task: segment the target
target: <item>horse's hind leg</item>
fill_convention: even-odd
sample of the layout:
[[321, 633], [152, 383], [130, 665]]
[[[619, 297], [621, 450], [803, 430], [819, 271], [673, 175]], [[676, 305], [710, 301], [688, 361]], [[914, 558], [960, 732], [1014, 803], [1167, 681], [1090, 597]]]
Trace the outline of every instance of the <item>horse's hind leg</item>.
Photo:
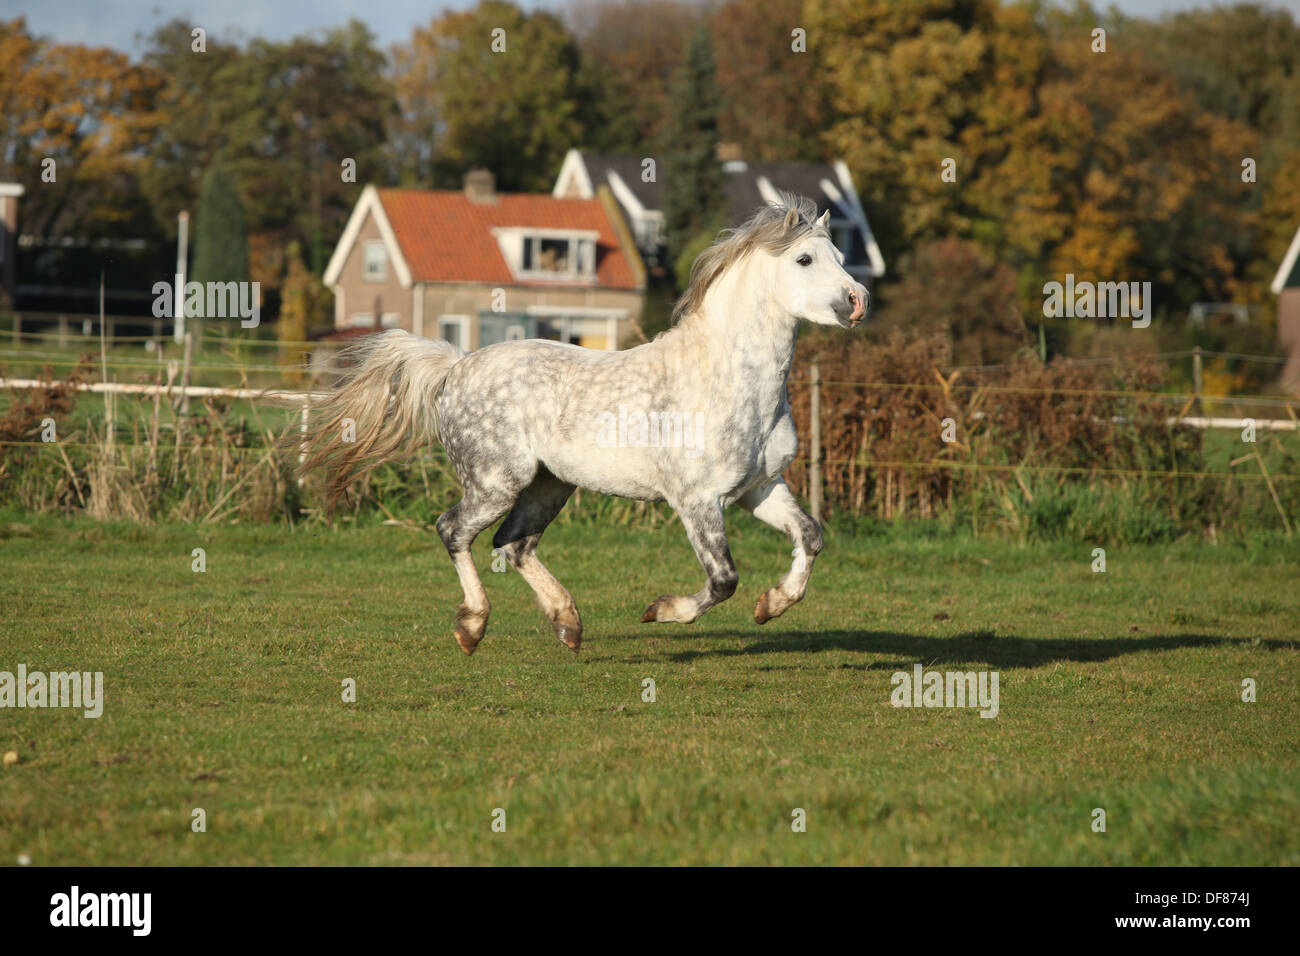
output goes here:
[[466, 655], [473, 654], [485, 633], [490, 607], [485, 591], [472, 559], [470, 548], [477, 535], [506, 513], [514, 502], [514, 494], [499, 490], [491, 491], [467, 484], [464, 498], [437, 520], [437, 529], [450, 555], [464, 593], [463, 603], [458, 608], [455, 639]]
[[574, 486], [558, 479], [544, 470], [519, 496], [514, 506], [494, 536], [493, 545], [501, 550], [536, 593], [539, 605], [551, 624], [557, 637], [575, 653], [581, 646], [582, 624], [576, 605], [571, 595], [541, 562], [536, 553], [541, 533], [558, 514], [574, 490]]
[[738, 575], [727, 544], [721, 504], [715, 500], [711, 502], [672, 503], [686, 530], [697, 557], [707, 576], [706, 586], [698, 593], [684, 596], [664, 595], [655, 600], [644, 613], [641, 623], [658, 622], [691, 623], [713, 606], [727, 599], [735, 592], [738, 582]]
[[782, 479], [778, 479], [750, 491], [737, 502], [753, 513], [759, 520], [790, 535], [795, 546], [794, 557], [791, 568], [778, 584], [764, 593], [757, 603], [754, 616], [757, 623], [762, 624], [779, 615], [803, 598], [816, 556], [822, 549], [823, 543], [822, 531], [817, 521], [803, 511]]

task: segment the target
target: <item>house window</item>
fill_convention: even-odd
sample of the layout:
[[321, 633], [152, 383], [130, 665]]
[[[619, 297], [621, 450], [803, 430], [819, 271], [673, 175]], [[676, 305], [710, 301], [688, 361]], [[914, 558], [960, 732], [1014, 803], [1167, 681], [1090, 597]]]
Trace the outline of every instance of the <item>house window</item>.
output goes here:
[[502, 342], [538, 337], [537, 322], [532, 317], [522, 313], [498, 313], [487, 310], [480, 310], [478, 316], [478, 347], [481, 348]]
[[383, 240], [370, 240], [364, 243], [364, 260], [363, 277], [366, 282], [382, 282], [387, 280], [387, 256]]
[[614, 347], [609, 338], [609, 327], [604, 317], [566, 316], [548, 316], [538, 319], [538, 337], [545, 339], [578, 345], [588, 348], [608, 350]]
[[381, 326], [384, 328], [396, 328], [400, 326], [401, 322], [401, 317], [400, 313], [394, 312], [383, 312], [381, 318]]
[[351, 328], [373, 327], [374, 323], [374, 314], [369, 312], [360, 313], [353, 313], [346, 327]]
[[595, 241], [589, 238], [528, 235], [523, 240], [521, 272], [536, 276], [559, 277], [591, 277], [595, 275]]
[[438, 318], [438, 337], [447, 341], [463, 351], [468, 350], [469, 338], [469, 317], [465, 315], [443, 315]]
[[643, 216], [633, 219], [633, 227], [638, 247], [642, 249], [654, 250], [659, 246], [664, 244], [663, 232], [664, 226], [662, 215], [654, 211], [650, 211]]
[[613, 349], [613, 343], [608, 340], [608, 324], [605, 318], [573, 317], [569, 322], [569, 341], [574, 344], [593, 349]]

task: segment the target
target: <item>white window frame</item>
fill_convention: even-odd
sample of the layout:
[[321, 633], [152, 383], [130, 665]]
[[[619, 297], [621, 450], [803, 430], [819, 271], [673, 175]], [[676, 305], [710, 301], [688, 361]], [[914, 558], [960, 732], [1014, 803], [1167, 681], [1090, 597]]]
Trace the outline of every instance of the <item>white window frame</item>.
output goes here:
[[[365, 282], [377, 283], [386, 282], [388, 278], [388, 255], [386, 245], [382, 239], [365, 240], [363, 244], [362, 277]], [[382, 270], [378, 272], [371, 272], [372, 254], [378, 250], [382, 264]]]
[[443, 323], [458, 326], [460, 342], [456, 343], [459, 348], [468, 351], [470, 338], [470, 316], [465, 314], [442, 314], [437, 318], [436, 329], [438, 338], [447, 341], [443, 332]]
[[606, 350], [613, 351], [618, 350], [619, 322], [630, 317], [630, 313], [624, 309], [619, 309], [573, 306], [552, 306], [540, 305], [528, 307], [525, 313], [537, 319], [544, 319], [559, 325], [562, 330], [562, 341], [572, 344], [572, 324], [570, 320], [574, 318], [604, 319], [606, 323]]
[[[518, 229], [513, 231], [518, 239], [517, 253], [519, 258], [516, 273], [520, 278], [566, 281], [582, 280], [594, 283], [597, 279], [599, 232], [578, 230]], [[537, 268], [524, 268], [528, 243], [555, 240], [566, 241], [569, 245], [569, 254], [566, 258], [566, 270], [560, 273]], [[583, 243], [589, 243], [588, 271], [579, 271], [578, 264]]]

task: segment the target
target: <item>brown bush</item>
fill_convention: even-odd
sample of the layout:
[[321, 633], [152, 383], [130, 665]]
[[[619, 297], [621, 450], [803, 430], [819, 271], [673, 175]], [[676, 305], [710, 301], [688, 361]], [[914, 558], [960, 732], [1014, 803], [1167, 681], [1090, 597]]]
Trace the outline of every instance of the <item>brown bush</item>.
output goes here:
[[[1183, 469], [1199, 449], [1199, 437], [1185, 429], [1170, 430], [1166, 420], [1180, 409], [1168, 397], [1151, 394], [1162, 388], [1167, 370], [1153, 359], [1138, 356], [1129, 364], [1051, 362], [1046, 365], [1026, 354], [1001, 367], [951, 371], [949, 339], [942, 332], [913, 338], [895, 330], [884, 342], [857, 340], [847, 346], [817, 338], [801, 341], [791, 376], [791, 403], [801, 441], [800, 456], [786, 475], [793, 491], [808, 496], [810, 360], [818, 357], [822, 385], [823, 487], [827, 513], [850, 512], [888, 519], [907, 514], [929, 517], [951, 503], [957, 486], [1024, 484], [1024, 473], [1042, 467], [1061, 480], [1102, 478], [1111, 470], [1155, 471], [1172, 469], [1181, 454]], [[944, 419], [952, 419], [952, 442], [943, 441]]]
[[24, 446], [19, 443], [39, 440], [43, 419], [54, 418], [56, 422], [70, 414], [76, 405], [77, 385], [87, 380], [93, 369], [94, 356], [87, 354], [80, 358], [79, 363], [65, 379], [57, 381], [50, 366], [43, 367], [39, 387], [15, 395], [4, 417], [0, 419], [0, 460]]

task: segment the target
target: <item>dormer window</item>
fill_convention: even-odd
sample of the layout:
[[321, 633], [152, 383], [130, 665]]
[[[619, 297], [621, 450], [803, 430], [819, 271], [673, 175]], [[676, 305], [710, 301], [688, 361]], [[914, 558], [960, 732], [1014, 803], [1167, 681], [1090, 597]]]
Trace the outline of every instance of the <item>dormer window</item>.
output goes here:
[[364, 243], [363, 279], [368, 282], [386, 282], [388, 260], [384, 242], [380, 240], [369, 240]]
[[595, 239], [586, 237], [542, 234], [527, 234], [522, 237], [520, 273], [532, 277], [559, 278], [595, 278]]

